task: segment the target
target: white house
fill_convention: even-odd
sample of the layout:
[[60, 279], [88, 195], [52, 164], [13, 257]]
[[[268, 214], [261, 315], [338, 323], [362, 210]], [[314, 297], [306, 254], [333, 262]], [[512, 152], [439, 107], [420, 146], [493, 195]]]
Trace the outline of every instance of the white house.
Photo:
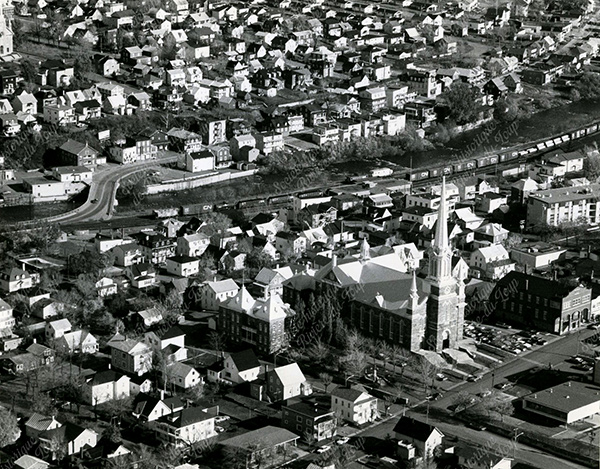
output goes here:
[[374, 421], [378, 415], [377, 404], [377, 399], [369, 394], [365, 391], [357, 389], [338, 386], [331, 392], [331, 408], [339, 419], [344, 420], [359, 425]]
[[508, 251], [500, 244], [493, 245], [479, 248], [471, 253], [469, 264], [471, 276], [478, 278], [483, 278], [491, 280], [498, 280], [514, 270], [515, 270], [515, 262], [511, 260]]
[[217, 412], [212, 409], [205, 409], [198, 407], [190, 407], [168, 415], [160, 419], [156, 425], [156, 435], [159, 440], [177, 446], [188, 446], [210, 438], [216, 435], [215, 424], [215, 419]]
[[128, 339], [118, 334], [107, 343], [111, 350], [111, 364], [116, 368], [132, 374], [141, 375], [148, 372], [152, 369], [152, 349], [144, 343], [132, 339]]
[[45, 331], [46, 342], [49, 343], [61, 337], [66, 333], [72, 331], [72, 326], [69, 320], [65, 318], [51, 321], [46, 324]]
[[182, 255], [177, 255], [166, 259], [166, 269], [168, 273], [182, 277], [188, 277], [196, 275], [199, 273], [199, 259], [193, 257]]
[[435, 427], [424, 423], [418, 420], [403, 416], [399, 420], [394, 428], [394, 432], [397, 440], [414, 445], [418, 452], [418, 456], [424, 458], [428, 458], [433, 456], [435, 448], [439, 447], [443, 443], [444, 434]]
[[228, 278], [220, 281], [212, 281], [206, 282], [200, 285], [197, 290], [199, 295], [198, 299], [200, 308], [207, 310], [218, 310], [220, 304], [230, 298], [234, 297], [239, 290], [239, 287], [233, 279]]
[[130, 393], [130, 377], [116, 372], [112, 370], [107, 370], [95, 374], [87, 378], [83, 385], [82, 392], [84, 401], [89, 405], [99, 405], [109, 401], [123, 399], [129, 397]]
[[189, 389], [203, 382], [202, 377], [195, 368], [187, 364], [178, 362], [174, 362], [167, 366], [165, 375], [163, 377], [167, 385], [172, 385], [180, 389]]
[[204, 233], [194, 233], [192, 234], [184, 235], [177, 238], [176, 254], [180, 256], [185, 256], [198, 257], [202, 255], [210, 244], [210, 237]]
[[13, 315], [13, 310], [12, 306], [5, 301], [0, 298], [0, 330], [11, 329], [15, 326], [15, 319]]
[[257, 380], [261, 370], [261, 366], [257, 358], [251, 348], [243, 351], [228, 355], [224, 361], [224, 369], [223, 378], [235, 384]]

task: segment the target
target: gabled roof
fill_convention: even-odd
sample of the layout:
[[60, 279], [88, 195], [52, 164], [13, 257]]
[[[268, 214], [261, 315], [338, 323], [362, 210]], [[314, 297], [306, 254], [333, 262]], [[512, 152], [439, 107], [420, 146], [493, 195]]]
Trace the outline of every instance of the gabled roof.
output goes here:
[[260, 363], [257, 358], [252, 349], [248, 349], [243, 351], [232, 354], [230, 356], [236, 367], [239, 372], [248, 370], [260, 367]]
[[254, 306], [256, 301], [248, 291], [244, 285], [239, 290], [237, 294], [233, 297], [226, 303], [226, 307], [238, 311], [242, 311], [246, 312], [251, 311]]
[[113, 370], [106, 370], [97, 373], [89, 380], [87, 384], [91, 386], [102, 385], [102, 384], [111, 383], [118, 381], [125, 376], [120, 373], [116, 372]]
[[206, 285], [216, 293], [220, 293], [232, 291], [238, 291], [239, 287], [233, 279], [228, 278], [220, 281], [207, 282]]
[[440, 431], [435, 427], [409, 417], [403, 416], [397, 423], [394, 428], [394, 432], [403, 435], [409, 436], [418, 441], [425, 442], [434, 431]]
[[34, 430], [41, 431], [47, 431], [48, 427], [58, 421], [54, 417], [50, 416], [46, 416], [38, 413], [33, 413], [30, 418], [26, 421], [25, 425], [30, 428]]
[[29, 455], [23, 455], [14, 461], [14, 466], [18, 468], [27, 469], [45, 469], [49, 467], [49, 463], [46, 462], [36, 457]]
[[59, 441], [63, 441], [66, 443], [71, 442], [77, 439], [80, 435], [86, 431], [94, 432], [93, 431], [67, 421], [63, 426], [55, 429], [45, 431], [40, 434], [40, 439], [49, 440], [57, 439]]
[[300, 368], [297, 363], [293, 363], [280, 367], [275, 368], [272, 372], [276, 374], [283, 386], [295, 386], [293, 385], [304, 383], [306, 379]]
[[163, 421], [176, 428], [183, 428], [215, 417], [216, 416], [199, 407], [189, 407], [173, 414], [163, 417]]
[[361, 397], [364, 397], [364, 401], [373, 398], [369, 394], [363, 391], [357, 389], [339, 386], [332, 391], [331, 395], [347, 401], [354, 402], [358, 402]]

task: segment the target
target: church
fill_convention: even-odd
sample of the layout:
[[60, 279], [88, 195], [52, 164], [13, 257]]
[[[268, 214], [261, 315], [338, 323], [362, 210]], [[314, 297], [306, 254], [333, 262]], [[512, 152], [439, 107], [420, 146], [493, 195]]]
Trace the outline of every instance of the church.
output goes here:
[[316, 278], [322, 294], [327, 291], [344, 292], [341, 296], [347, 303], [350, 312], [345, 316], [351, 325], [365, 335], [411, 351], [428, 350], [439, 352], [448, 348], [457, 348], [463, 337], [465, 298], [464, 281], [467, 275], [464, 262], [454, 254], [448, 238], [448, 207], [444, 179], [434, 239], [429, 250], [429, 262], [426, 278], [420, 278], [414, 269], [410, 271], [406, 269], [406, 262], [393, 255], [370, 258], [367, 242], [363, 241], [359, 258], [338, 260], [334, 258], [330, 264], [317, 273]]

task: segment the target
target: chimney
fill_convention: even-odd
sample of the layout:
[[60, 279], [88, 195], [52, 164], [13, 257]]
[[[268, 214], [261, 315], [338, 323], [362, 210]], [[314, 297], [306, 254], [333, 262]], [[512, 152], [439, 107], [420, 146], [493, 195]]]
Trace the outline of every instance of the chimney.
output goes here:
[[334, 253], [332, 257], [332, 266], [335, 267], [337, 266], [337, 255]]
[[108, 366], [108, 370], [111, 370], [111, 363], [109, 363]]
[[525, 290], [528, 290], [529, 288], [529, 279], [525, 279]]
[[553, 275], [553, 280], [555, 281], [557, 280], [557, 276], [558, 272], [557, 270], [554, 270]]
[[33, 338], [33, 344], [37, 344], [37, 338]]
[[160, 390], [160, 397], [161, 401], [164, 400], [165, 396], [165, 394], [164, 390]]

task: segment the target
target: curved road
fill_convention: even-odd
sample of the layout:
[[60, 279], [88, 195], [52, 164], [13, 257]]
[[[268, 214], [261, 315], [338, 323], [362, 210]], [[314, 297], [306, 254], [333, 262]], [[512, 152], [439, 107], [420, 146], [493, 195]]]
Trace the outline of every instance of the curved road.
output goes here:
[[[88, 198], [84, 204], [72, 211], [45, 219], [48, 221], [69, 224], [93, 220], [105, 220], [111, 218], [117, 189], [120, 181], [124, 178], [163, 164], [176, 162], [178, 157], [176, 153], [168, 152], [158, 159], [120, 166], [110, 165], [98, 170], [94, 173], [92, 183], [90, 187]], [[92, 200], [98, 201], [92, 204]], [[35, 222], [40, 222], [40, 220], [35, 220]]]

